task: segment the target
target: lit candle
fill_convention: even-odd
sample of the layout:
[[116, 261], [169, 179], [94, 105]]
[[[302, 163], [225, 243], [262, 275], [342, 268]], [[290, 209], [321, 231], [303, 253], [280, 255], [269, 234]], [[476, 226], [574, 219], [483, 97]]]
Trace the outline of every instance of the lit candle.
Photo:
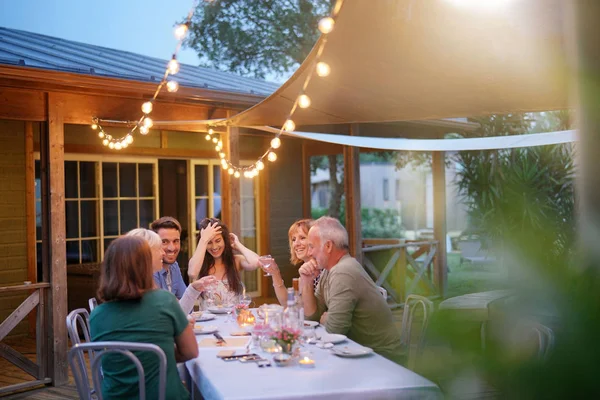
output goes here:
[[299, 364], [301, 367], [308, 368], [312, 368], [316, 365], [315, 364], [314, 360], [313, 360], [307, 356], [305, 356], [299, 360]]

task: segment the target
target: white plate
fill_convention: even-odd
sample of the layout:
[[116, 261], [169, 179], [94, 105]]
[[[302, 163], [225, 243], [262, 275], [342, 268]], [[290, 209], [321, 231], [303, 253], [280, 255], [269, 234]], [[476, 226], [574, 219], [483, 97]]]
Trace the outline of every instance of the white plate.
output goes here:
[[350, 347], [344, 346], [346, 347], [336, 347], [331, 349], [331, 352], [336, 355], [342, 357], [346, 357], [350, 358], [367, 356], [373, 353], [373, 349], [366, 347]]
[[211, 307], [207, 309], [214, 314], [225, 314], [232, 309], [230, 308], [232, 307]]
[[216, 318], [217, 317], [213, 314], [206, 312], [205, 312], [198, 318], [196, 318], [196, 321], [202, 322], [204, 321], [208, 321]]
[[319, 325], [319, 322], [316, 321], [304, 320], [304, 328], [310, 328], [315, 327]]
[[214, 325], [209, 325], [211, 326], [202, 326], [201, 329], [198, 329], [194, 328], [193, 330], [195, 334], [210, 334], [218, 331], [218, 327]]
[[321, 342], [326, 343], [331, 343], [335, 344], [340, 343], [348, 339], [347, 338], [346, 336], [342, 334], [323, 334], [320, 339]]

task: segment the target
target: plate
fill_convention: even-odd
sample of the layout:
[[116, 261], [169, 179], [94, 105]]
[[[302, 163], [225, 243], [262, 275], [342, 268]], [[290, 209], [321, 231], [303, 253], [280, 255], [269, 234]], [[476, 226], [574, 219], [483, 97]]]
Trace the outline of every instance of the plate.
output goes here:
[[331, 352], [336, 355], [342, 357], [346, 357], [351, 358], [367, 356], [373, 353], [373, 349], [366, 347], [350, 347], [344, 346], [346, 347], [338, 347], [331, 349]]
[[196, 318], [196, 321], [201, 321], [199, 322], [208, 321], [216, 318], [216, 316], [214, 314], [206, 312], [205, 312], [198, 318]]
[[316, 321], [304, 320], [304, 327], [306, 328], [310, 328], [318, 326], [320, 324]]
[[217, 306], [213, 307], [208, 308], [209, 311], [214, 314], [225, 314], [231, 311], [231, 307]]
[[348, 339], [347, 338], [346, 336], [342, 334], [323, 334], [320, 339], [321, 342], [326, 343], [331, 343], [335, 344], [340, 343]]
[[[202, 326], [198, 324], [195, 324], [193, 330], [195, 334], [210, 334], [218, 331], [218, 327], [214, 325], [208, 325], [210, 326], [204, 325]], [[199, 328], [196, 327], [199, 326]]]

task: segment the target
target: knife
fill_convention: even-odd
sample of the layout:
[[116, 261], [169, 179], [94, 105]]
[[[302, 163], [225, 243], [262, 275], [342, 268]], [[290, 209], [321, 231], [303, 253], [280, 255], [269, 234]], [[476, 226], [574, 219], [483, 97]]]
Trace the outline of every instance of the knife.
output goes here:
[[227, 344], [227, 343], [221, 335], [217, 332], [216, 332], [212, 334], [214, 335], [214, 336], [217, 340], [217, 344]]

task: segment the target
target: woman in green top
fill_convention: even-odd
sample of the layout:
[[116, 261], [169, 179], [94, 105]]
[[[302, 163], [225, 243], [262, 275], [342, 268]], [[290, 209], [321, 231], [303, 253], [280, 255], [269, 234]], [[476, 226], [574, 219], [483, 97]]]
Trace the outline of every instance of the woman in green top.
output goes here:
[[[179, 378], [176, 367], [176, 362], [183, 362], [198, 356], [198, 349], [192, 329], [175, 296], [168, 291], [155, 289], [152, 274], [152, 253], [147, 241], [139, 237], [126, 236], [114, 240], [107, 249], [102, 265], [100, 283], [97, 295], [103, 303], [94, 309], [90, 317], [90, 328], [92, 341], [126, 341], [157, 344], [163, 350], [167, 358], [167, 380], [166, 399], [188, 399], [189, 394]], [[120, 354], [108, 354], [102, 361], [103, 376], [102, 391], [105, 398], [133, 399], [138, 397], [138, 376], [133, 363]], [[146, 393], [149, 400], [158, 396], [158, 361], [155, 355], [145, 352], [136, 353], [144, 368], [146, 383]]]

